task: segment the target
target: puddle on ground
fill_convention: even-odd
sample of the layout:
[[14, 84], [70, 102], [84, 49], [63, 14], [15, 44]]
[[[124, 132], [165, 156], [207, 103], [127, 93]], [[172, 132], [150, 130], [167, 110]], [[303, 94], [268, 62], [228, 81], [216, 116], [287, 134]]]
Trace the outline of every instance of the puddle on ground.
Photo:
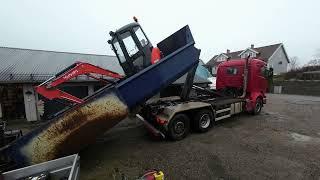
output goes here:
[[265, 120], [268, 120], [278, 122], [282, 122], [288, 119], [289, 119], [288, 116], [283, 115], [277, 112], [265, 112], [261, 114], [269, 117]]
[[294, 100], [296, 101], [288, 102], [289, 104], [292, 103], [290, 104], [305, 105], [318, 105], [320, 102], [320, 101], [314, 100]]
[[311, 140], [312, 138], [312, 137], [296, 133], [290, 133], [291, 137], [296, 141], [303, 142], [307, 142]]

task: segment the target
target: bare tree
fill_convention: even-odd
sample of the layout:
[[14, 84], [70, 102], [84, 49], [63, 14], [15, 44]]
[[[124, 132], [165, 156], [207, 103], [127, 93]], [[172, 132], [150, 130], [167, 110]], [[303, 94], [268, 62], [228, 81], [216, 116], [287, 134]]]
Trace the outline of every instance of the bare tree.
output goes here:
[[313, 55], [313, 59], [310, 60], [307, 64], [307, 66], [319, 66], [320, 64], [320, 49], [319, 48], [315, 50], [315, 54]]
[[296, 70], [299, 66], [299, 58], [296, 56], [294, 56], [290, 58], [289, 69], [290, 70]]
[[310, 60], [307, 64], [307, 66], [319, 66], [320, 64], [320, 59], [314, 59]]
[[319, 48], [315, 50], [314, 59], [320, 59], [320, 48]]

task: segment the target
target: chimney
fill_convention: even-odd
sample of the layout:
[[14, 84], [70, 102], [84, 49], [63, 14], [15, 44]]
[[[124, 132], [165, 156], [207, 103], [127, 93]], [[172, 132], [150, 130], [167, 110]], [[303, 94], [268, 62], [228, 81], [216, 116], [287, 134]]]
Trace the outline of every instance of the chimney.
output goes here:
[[230, 53], [230, 49], [227, 49], [226, 53], [229, 54]]
[[254, 44], [251, 44], [251, 49], [255, 48], [254, 47]]

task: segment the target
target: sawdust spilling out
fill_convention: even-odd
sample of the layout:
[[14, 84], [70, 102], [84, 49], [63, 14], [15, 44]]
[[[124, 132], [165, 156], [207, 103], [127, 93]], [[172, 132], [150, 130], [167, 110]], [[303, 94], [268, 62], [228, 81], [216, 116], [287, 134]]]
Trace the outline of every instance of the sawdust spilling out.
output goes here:
[[79, 152], [80, 149], [95, 141], [96, 137], [114, 126], [128, 115], [128, 108], [116, 95], [111, 94], [104, 97], [102, 97], [86, 105], [81, 107], [74, 111], [64, 115], [52, 124], [45, 130], [27, 144], [21, 151], [28, 159], [31, 165], [32, 164], [43, 162], [57, 158], [66, 155]]

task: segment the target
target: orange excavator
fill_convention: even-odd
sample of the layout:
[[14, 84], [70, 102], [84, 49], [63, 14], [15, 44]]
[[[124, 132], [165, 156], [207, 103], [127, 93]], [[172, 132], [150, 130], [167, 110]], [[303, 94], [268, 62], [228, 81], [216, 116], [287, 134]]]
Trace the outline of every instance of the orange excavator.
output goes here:
[[[119, 74], [87, 63], [77, 62], [36, 87], [36, 91], [40, 94], [49, 99], [60, 100], [67, 100], [71, 105], [55, 114], [53, 118], [49, 120], [38, 128], [23, 136], [12, 143], [0, 149], [2, 156], [7, 156], [19, 166], [44, 162], [61, 157], [79, 152], [83, 148], [95, 141], [96, 137], [102, 134], [109, 129], [125, 118], [138, 107], [172, 83], [198, 65], [199, 60], [200, 50], [194, 47], [195, 43], [190, 30], [189, 26], [185, 26], [156, 45], [163, 54], [161, 60], [153, 64], [151, 62], [153, 46], [138, 22], [136, 21], [126, 25], [114, 32], [109, 33], [111, 37], [108, 42], [111, 46], [124, 72], [123, 76]], [[104, 87], [87, 97], [81, 99], [58, 89], [59, 85], [81, 75], [85, 75], [95, 79], [107, 83]], [[192, 87], [188, 86], [189, 92]]]

